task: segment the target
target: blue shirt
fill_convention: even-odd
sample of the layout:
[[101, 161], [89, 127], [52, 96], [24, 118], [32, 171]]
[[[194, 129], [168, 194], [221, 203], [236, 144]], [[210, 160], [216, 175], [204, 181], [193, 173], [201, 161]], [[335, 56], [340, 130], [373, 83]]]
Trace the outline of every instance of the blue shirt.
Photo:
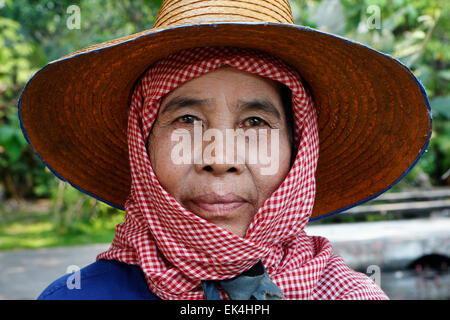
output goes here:
[[[149, 290], [145, 276], [140, 267], [135, 265], [131, 265], [115, 260], [99, 260], [75, 272], [62, 276], [47, 287], [37, 299], [42, 300], [161, 300]], [[281, 291], [270, 279], [261, 262], [257, 264], [237, 277], [231, 279], [219, 281], [222, 287], [232, 299], [246, 300], [251, 299], [265, 300], [282, 299], [283, 295]], [[219, 300], [220, 296], [215, 281], [201, 281], [207, 300]]]
[[43, 291], [37, 299], [40, 300], [161, 300], [150, 291], [143, 272], [139, 266], [131, 265], [114, 260], [99, 260], [79, 270], [79, 273], [66, 274], [53, 282]]

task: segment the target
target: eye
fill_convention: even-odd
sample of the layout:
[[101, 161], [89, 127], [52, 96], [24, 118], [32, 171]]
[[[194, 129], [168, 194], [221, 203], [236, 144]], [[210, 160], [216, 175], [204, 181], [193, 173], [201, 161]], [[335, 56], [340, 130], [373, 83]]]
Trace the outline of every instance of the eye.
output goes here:
[[255, 127], [261, 126], [268, 125], [268, 123], [262, 119], [258, 117], [250, 117], [245, 120], [244, 123], [245, 126], [253, 127], [257, 126]]
[[202, 121], [196, 117], [192, 115], [187, 114], [182, 116], [181, 116], [176, 119], [175, 121], [178, 122], [190, 124], [194, 124], [194, 121]]

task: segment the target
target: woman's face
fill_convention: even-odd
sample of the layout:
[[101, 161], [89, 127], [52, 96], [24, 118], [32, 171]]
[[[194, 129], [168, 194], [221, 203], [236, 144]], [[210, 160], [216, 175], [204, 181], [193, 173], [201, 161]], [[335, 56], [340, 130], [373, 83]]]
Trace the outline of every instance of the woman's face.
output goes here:
[[[164, 96], [148, 141], [148, 149], [152, 167], [162, 186], [170, 194], [184, 207], [200, 217], [243, 238], [255, 214], [264, 202], [280, 186], [290, 169], [291, 146], [289, 142], [286, 118], [284, 113], [278, 85], [275, 81], [230, 67], [225, 66], [187, 82]], [[244, 144], [238, 144], [239, 136], [244, 138]], [[256, 132], [256, 139], [249, 138]], [[264, 157], [271, 162], [263, 162]]]

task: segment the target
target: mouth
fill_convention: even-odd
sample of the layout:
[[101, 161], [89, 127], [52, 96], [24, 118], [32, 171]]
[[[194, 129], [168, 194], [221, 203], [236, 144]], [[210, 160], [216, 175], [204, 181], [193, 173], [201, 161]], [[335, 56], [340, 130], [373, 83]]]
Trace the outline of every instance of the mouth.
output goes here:
[[220, 195], [213, 193], [202, 195], [197, 197], [191, 198], [190, 201], [194, 206], [201, 210], [203, 214], [198, 214], [206, 219], [216, 217], [226, 217], [231, 215], [238, 209], [244, 205], [249, 203], [245, 199], [232, 193], [229, 193], [225, 195]]

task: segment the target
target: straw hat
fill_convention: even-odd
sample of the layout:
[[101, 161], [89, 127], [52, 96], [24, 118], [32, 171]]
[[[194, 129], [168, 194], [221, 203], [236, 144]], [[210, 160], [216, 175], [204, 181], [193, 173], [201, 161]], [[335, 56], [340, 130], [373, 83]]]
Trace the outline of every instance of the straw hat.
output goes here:
[[365, 46], [337, 36], [295, 24], [288, 0], [197, 1], [181, 0], [164, 0], [153, 29], [88, 47], [49, 63], [32, 77], [23, 92], [19, 102], [19, 114], [24, 135], [39, 157], [53, 173], [78, 189], [117, 208], [122, 208], [130, 189], [130, 177], [127, 148], [127, 110], [134, 84], [149, 66], [166, 55], [189, 47], [223, 45], [246, 47], [262, 50], [280, 58], [298, 70], [310, 88], [318, 111], [320, 150], [317, 174], [317, 190], [313, 218], [336, 213], [376, 197], [400, 180], [414, 165], [426, 149], [431, 134], [431, 112], [424, 88], [409, 70], [396, 59]]

